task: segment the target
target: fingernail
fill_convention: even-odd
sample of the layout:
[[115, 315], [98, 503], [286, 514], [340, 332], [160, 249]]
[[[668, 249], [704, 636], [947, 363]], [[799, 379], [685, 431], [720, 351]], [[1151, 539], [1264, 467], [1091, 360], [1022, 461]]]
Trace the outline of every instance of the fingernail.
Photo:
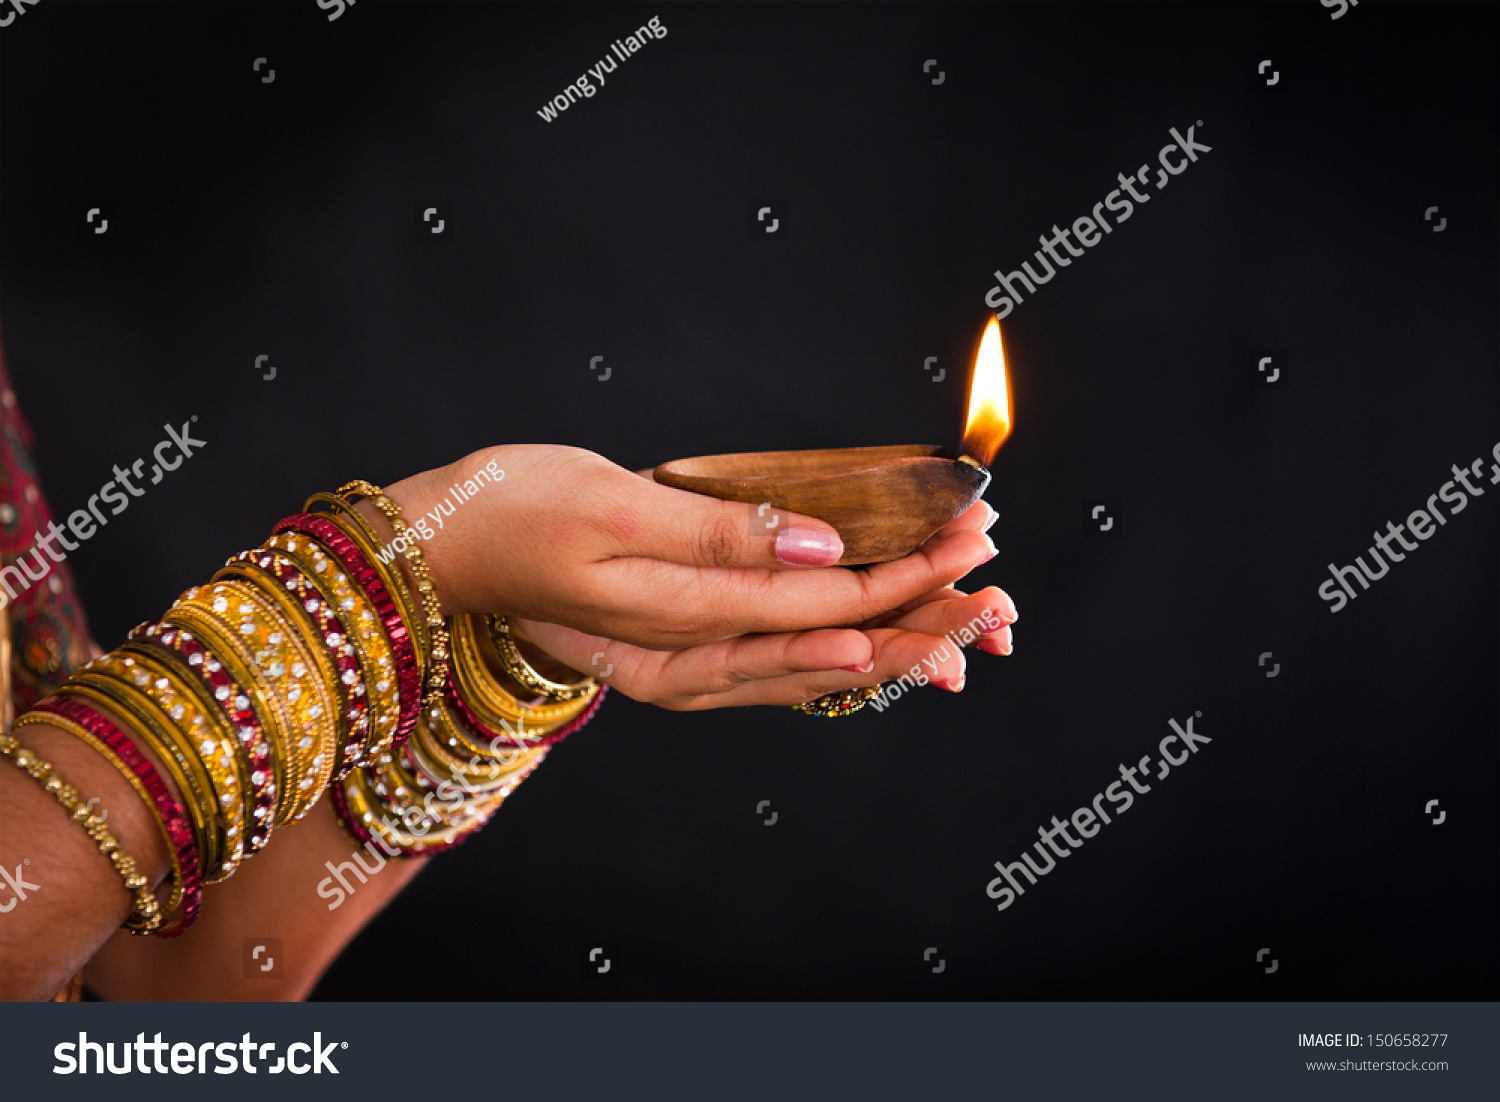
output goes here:
[[988, 562], [995, 558], [998, 552], [993, 540], [986, 536], [986, 541], [989, 547], [989, 551], [985, 558], [981, 561], [980, 566]]
[[872, 659], [870, 662], [863, 666], [851, 666], [841, 667], [840, 669], [848, 672], [864, 674], [872, 672], [874, 667], [874, 663]]
[[993, 526], [998, 519], [999, 514], [987, 505], [991, 509], [991, 514], [989, 518], [982, 528], [982, 532], [988, 532]]
[[966, 675], [960, 675], [956, 681], [948, 680], [935, 681], [934, 684], [951, 693], [958, 693], [962, 691], [966, 680]]
[[1004, 653], [1001, 648], [999, 643], [993, 636], [983, 636], [975, 644], [978, 648], [992, 655], [1000, 656]]
[[1002, 648], [1002, 654], [1009, 655], [1013, 652], [1014, 646], [1013, 629], [1009, 626], [1002, 630], [1003, 637]]
[[844, 553], [844, 546], [839, 536], [831, 530], [792, 526], [779, 533], [775, 540], [775, 557], [779, 562], [790, 565], [827, 566], [835, 564]]

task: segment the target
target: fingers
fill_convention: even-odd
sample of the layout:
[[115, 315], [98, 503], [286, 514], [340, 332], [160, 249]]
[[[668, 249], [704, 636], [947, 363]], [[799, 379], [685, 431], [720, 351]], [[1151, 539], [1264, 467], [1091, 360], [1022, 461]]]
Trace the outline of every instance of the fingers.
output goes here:
[[735, 633], [797, 631], [833, 625], [856, 625], [949, 585], [992, 556], [995, 548], [986, 535], [970, 530], [935, 539], [906, 558], [858, 570], [682, 572], [679, 590], [684, 606], [695, 610], [693, 643]]
[[959, 595], [954, 599], [930, 601], [904, 612], [884, 626], [936, 635], [957, 635], [967, 646], [969, 641], [961, 637], [966, 633], [971, 639], [997, 632], [1018, 618], [1013, 600], [1002, 590], [992, 586], [971, 595]]
[[556, 659], [605, 681], [631, 698], [670, 707], [684, 708], [691, 701], [716, 696], [743, 684], [801, 673], [838, 673], [844, 677], [873, 675], [875, 646], [865, 633], [844, 629], [830, 629], [799, 633], [745, 636], [677, 651], [652, 651], [551, 624], [517, 619], [513, 624], [527, 639]]
[[805, 702], [829, 693], [904, 679], [903, 687], [933, 684], [952, 692], [962, 691], [965, 680], [966, 663], [962, 651], [949, 640], [912, 632], [879, 629], [866, 634], [874, 648], [873, 667], [870, 673], [862, 674], [839, 670], [800, 673], [748, 682], [720, 694], [698, 699], [686, 706], [695, 709], [766, 704], [791, 705]]
[[953, 587], [945, 587], [908, 602], [900, 607], [878, 615], [858, 625], [862, 631], [891, 626], [908, 612], [929, 603], [949, 602], [960, 599], [964, 596], [963, 592]]
[[772, 507], [725, 501], [642, 480], [624, 501], [613, 505], [610, 529], [617, 535], [620, 557], [636, 556], [696, 567], [721, 568], [777, 568], [789, 566], [831, 566], [844, 554], [843, 542], [833, 527], [820, 520]]
[[998, 518], [998, 513], [984, 501], [980, 500], [934, 535], [936, 536], [949, 535], [959, 531], [974, 530], [988, 532]]
[[995, 587], [988, 587], [978, 593], [954, 599], [931, 601], [891, 619], [883, 626], [947, 637], [997, 656], [1010, 655], [1013, 651], [1012, 623], [1016, 620], [1015, 606], [1007, 594]]
[[800, 674], [848, 677], [872, 676], [876, 647], [864, 633], [851, 630], [827, 629], [811, 632], [748, 636], [664, 654], [655, 688], [657, 700], [685, 700], [722, 695], [744, 685]]
[[[995, 591], [952, 600], [930, 602], [911, 615], [943, 615], [931, 622], [937, 633], [891, 628], [860, 631], [833, 629], [740, 637], [677, 651], [652, 651], [551, 624], [519, 620], [513, 625], [549, 655], [577, 669], [586, 670], [629, 697], [673, 710], [698, 710], [760, 704], [797, 704], [837, 691], [898, 681], [908, 688], [931, 683], [952, 692], [963, 691], [967, 662], [955, 639], [941, 631], [958, 629], [961, 617], [996, 604]], [[978, 646], [989, 640], [1009, 651], [1009, 625], [983, 637]]]
[[511, 629], [551, 657], [573, 669], [616, 687], [631, 678], [652, 652], [600, 636], [594, 635], [561, 625], [512, 617], [510, 623]]

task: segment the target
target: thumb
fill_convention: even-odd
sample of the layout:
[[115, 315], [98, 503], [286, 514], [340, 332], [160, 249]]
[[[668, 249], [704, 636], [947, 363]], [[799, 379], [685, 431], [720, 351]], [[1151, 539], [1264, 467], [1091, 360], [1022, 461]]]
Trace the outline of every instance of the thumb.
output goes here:
[[734, 568], [828, 567], [836, 564], [844, 553], [844, 543], [834, 528], [821, 520], [764, 504], [755, 505], [721, 500], [642, 480], [637, 492], [638, 519], [624, 553], [697, 567]]

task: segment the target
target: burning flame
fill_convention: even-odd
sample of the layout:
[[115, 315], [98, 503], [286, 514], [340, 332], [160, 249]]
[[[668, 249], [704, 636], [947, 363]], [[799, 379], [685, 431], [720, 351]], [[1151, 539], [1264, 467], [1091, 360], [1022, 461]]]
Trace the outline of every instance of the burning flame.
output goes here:
[[987, 467], [1011, 431], [1012, 419], [1010, 395], [998, 321], [991, 316], [981, 339], [971, 378], [968, 412], [962, 446], [963, 453]]

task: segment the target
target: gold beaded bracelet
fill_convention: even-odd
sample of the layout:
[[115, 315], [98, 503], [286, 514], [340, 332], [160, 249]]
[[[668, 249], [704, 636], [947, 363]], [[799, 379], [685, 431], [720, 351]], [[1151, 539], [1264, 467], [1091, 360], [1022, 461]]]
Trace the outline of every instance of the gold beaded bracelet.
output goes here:
[[54, 772], [51, 765], [8, 735], [0, 735], [0, 751], [42, 785], [68, 813], [71, 819], [80, 824], [121, 877], [125, 887], [135, 898], [135, 905], [127, 925], [134, 930], [149, 931], [161, 926], [163, 916], [157, 900], [150, 888], [148, 878], [140, 872], [134, 859], [120, 851], [119, 842], [107, 828], [102, 818], [90, 810], [75, 788]]
[[339, 488], [338, 494], [347, 500], [351, 494], [366, 497], [384, 514], [404, 546], [403, 554], [417, 582], [417, 588], [425, 613], [428, 644], [426, 684], [424, 692], [424, 708], [438, 702], [445, 684], [449, 642], [440, 602], [433, 587], [430, 572], [415, 532], [406, 522], [398, 505], [386, 496], [380, 488], [364, 480], [354, 480]]

